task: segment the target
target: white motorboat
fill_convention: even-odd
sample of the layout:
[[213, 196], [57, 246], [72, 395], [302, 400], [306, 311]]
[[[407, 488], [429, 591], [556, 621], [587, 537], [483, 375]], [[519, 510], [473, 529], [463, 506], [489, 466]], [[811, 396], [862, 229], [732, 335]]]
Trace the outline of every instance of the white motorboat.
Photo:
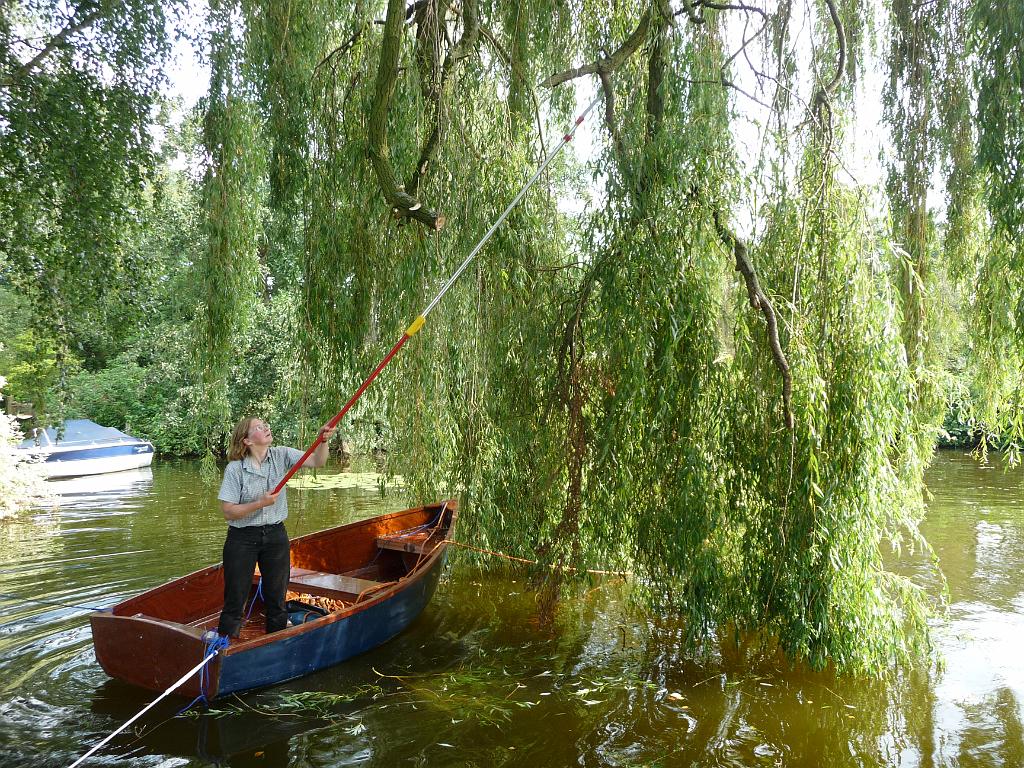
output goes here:
[[69, 477], [100, 474], [147, 467], [153, 462], [154, 448], [150, 442], [131, 436], [111, 427], [104, 427], [88, 419], [66, 420], [59, 436], [55, 428], [37, 429], [32, 437], [19, 444], [20, 449], [39, 458], [44, 476], [48, 478]]

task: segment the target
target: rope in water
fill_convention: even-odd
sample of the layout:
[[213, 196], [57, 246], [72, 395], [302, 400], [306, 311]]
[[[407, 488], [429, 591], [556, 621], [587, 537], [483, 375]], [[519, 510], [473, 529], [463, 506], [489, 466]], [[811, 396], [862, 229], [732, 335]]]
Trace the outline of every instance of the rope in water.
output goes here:
[[[494, 233], [565, 146], [572, 140], [578, 127], [583, 123], [587, 116], [603, 97], [599, 94], [576, 119], [571, 127], [558, 144], [548, 155], [531, 178], [523, 187], [444, 285], [425, 309], [410, 325], [403, 335], [368, 376], [345, 405], [327, 424], [327, 429], [334, 429], [348, 411], [362, 395], [367, 388], [410, 338], [422, 328], [427, 317], [470, 264]], [[302, 456], [285, 475], [271, 493], [279, 493], [293, 475], [313, 453], [323, 440], [322, 431]]]
[[201, 662], [191, 669], [149, 704], [70, 765], [69, 768], [75, 768], [112, 740], [116, 736], [154, 707], [159, 702], [185, 683], [188, 679], [201, 670], [227, 645], [225, 641], [224, 645], [214, 644], [207, 646], [207, 653]]
[[50, 600], [46, 600], [30, 598], [11, 593], [0, 593], [0, 599], [6, 599], [15, 600], [19, 602], [26, 603], [57, 607], [68, 608], [93, 612], [106, 610], [106, 607], [100, 606], [93, 606]]
[[[510, 555], [497, 551], [481, 548], [447, 538], [438, 543], [447, 544], [472, 550], [479, 553], [525, 564], [537, 565], [539, 561]], [[561, 570], [576, 573], [585, 573], [595, 575], [608, 575], [626, 577], [633, 575], [628, 571], [620, 571], [593, 569], [578, 569], [574, 567], [551, 565], [547, 567], [551, 570]]]

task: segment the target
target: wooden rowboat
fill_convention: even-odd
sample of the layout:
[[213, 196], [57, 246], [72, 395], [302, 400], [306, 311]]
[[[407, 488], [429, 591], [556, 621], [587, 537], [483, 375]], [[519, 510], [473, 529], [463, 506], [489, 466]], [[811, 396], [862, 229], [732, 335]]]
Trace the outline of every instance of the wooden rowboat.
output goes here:
[[[290, 680], [343, 661], [378, 646], [404, 630], [421, 613], [436, 588], [458, 511], [454, 500], [385, 515], [292, 539], [289, 598], [331, 609], [328, 614], [268, 635], [264, 631], [264, 615], [255, 577], [249, 605], [255, 601], [238, 637], [175, 691], [180, 695], [210, 699]], [[155, 691], [165, 691], [205, 658], [208, 649], [201, 635], [216, 626], [223, 601], [223, 572], [221, 563], [174, 580], [90, 616], [96, 658], [109, 676]]]

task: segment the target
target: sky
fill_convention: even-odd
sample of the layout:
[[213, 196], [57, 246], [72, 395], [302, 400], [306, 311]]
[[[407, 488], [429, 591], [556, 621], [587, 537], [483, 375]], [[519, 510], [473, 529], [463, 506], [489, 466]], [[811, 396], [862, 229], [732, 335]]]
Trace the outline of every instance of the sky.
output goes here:
[[[209, 86], [210, 72], [208, 64], [200, 59], [206, 59], [205, 52], [200, 56], [192, 42], [182, 37], [177, 37], [174, 28], [174, 20], [168, 19], [168, 28], [172, 41], [171, 61], [167, 72], [168, 82], [168, 96], [182, 98], [182, 111], [188, 111], [206, 94]], [[207, 12], [207, 3], [200, 1], [190, 5], [184, 22], [190, 29], [190, 33], [194, 35], [196, 30], [200, 29]]]

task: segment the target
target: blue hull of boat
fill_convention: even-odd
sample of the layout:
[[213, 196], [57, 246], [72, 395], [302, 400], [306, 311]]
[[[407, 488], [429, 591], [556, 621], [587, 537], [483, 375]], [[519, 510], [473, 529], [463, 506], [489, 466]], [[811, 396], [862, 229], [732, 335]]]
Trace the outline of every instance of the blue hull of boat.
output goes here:
[[221, 661], [216, 697], [270, 685], [297, 678], [339, 663], [377, 647], [405, 630], [421, 613], [435, 591], [445, 558], [441, 557], [423, 577], [410, 587], [379, 603], [349, 617], [331, 622], [322, 618], [323, 625], [313, 630], [239, 653], [227, 655]]
[[153, 445], [146, 443], [106, 446], [100, 447], [65, 450], [59, 453], [51, 453], [45, 457], [44, 462], [48, 464], [57, 463], [67, 464], [71, 462], [94, 459], [99, 459], [150, 454], [154, 452]]

